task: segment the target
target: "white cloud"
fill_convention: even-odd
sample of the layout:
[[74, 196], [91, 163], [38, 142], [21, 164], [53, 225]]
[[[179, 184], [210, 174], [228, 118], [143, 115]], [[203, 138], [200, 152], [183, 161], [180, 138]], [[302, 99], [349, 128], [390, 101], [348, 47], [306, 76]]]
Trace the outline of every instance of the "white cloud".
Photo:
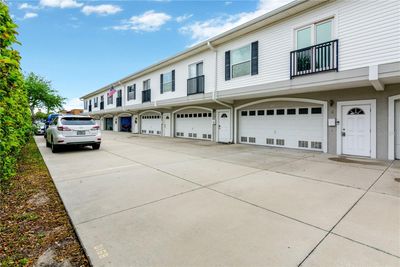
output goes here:
[[84, 5], [82, 4], [84, 3], [80, 3], [74, 0], [40, 0], [40, 5], [46, 7], [66, 8], [78, 8]]
[[171, 19], [171, 16], [165, 13], [157, 12], [151, 10], [147, 11], [141, 15], [137, 16], [133, 16], [128, 20], [123, 21], [121, 25], [113, 26], [112, 29], [117, 30], [131, 30], [139, 32], [151, 32], [158, 31], [165, 23]]
[[28, 12], [24, 15], [23, 19], [29, 19], [34, 18], [38, 16], [38, 14], [33, 12]]
[[255, 11], [251, 12], [241, 12], [243, 13], [221, 15], [204, 21], [198, 21], [184, 26], [180, 28], [180, 32], [184, 34], [190, 35], [193, 40], [197, 43], [217, 35], [224, 32], [264, 14], [285, 4], [293, 0], [260, 0], [258, 7]]
[[187, 20], [193, 16], [193, 14], [184, 14], [184, 15], [176, 17], [176, 22], [181, 23]]
[[232, 1], [227, 1], [226, 0], [225, 5], [231, 5], [232, 3]]
[[20, 10], [27, 9], [35, 10], [39, 9], [39, 6], [29, 5], [31, 4], [25, 3], [21, 3], [20, 5], [19, 3], [18, 9], [22, 9]]
[[89, 15], [93, 13], [95, 14], [102, 15], [108, 15], [115, 14], [123, 10], [119, 7], [120, 6], [107, 4], [103, 4], [101, 5], [93, 6], [87, 5], [82, 8], [82, 12], [86, 15]]
[[70, 98], [66, 100], [66, 102], [63, 107], [65, 110], [78, 109], [82, 109], [83, 107], [83, 103], [80, 99], [76, 97], [77, 98]]

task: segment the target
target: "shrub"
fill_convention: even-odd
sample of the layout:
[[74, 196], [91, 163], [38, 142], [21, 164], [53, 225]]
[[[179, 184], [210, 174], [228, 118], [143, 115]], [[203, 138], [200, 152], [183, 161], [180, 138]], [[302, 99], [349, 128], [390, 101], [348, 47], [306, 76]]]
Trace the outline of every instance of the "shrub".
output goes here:
[[12, 46], [17, 43], [16, 35], [17, 35], [16, 26], [10, 17], [8, 7], [0, 0], [0, 182], [7, 180], [15, 174], [16, 164], [18, 156], [22, 147], [28, 139], [31, 130], [30, 113], [27, 95], [23, 85], [23, 78], [20, 67], [20, 55]]

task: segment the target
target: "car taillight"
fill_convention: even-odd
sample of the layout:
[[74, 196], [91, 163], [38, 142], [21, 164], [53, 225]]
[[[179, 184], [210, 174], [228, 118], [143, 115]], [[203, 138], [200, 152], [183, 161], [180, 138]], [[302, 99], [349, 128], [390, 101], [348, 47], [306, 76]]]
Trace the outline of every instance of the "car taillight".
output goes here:
[[56, 128], [60, 131], [71, 131], [71, 129], [65, 126], [59, 126]]
[[99, 130], [100, 127], [97, 125], [95, 126], [94, 127], [93, 125], [92, 130]]

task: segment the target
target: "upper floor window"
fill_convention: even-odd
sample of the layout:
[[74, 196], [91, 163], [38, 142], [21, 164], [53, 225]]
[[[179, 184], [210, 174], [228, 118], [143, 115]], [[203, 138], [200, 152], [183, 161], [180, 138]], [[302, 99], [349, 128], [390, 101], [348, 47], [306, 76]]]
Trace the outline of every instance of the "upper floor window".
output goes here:
[[100, 99], [101, 102], [104, 102], [104, 96], [102, 95]]
[[196, 63], [189, 65], [189, 78], [193, 78], [204, 75], [203, 74], [203, 62], [198, 62], [200, 63]]
[[160, 93], [169, 92], [174, 91], [175, 75], [175, 70], [172, 70], [172, 71], [165, 73], [161, 74], [160, 77]]
[[117, 98], [121, 98], [122, 96], [122, 90], [118, 90], [117, 93]]
[[134, 84], [132, 85], [127, 87], [127, 98], [128, 102], [130, 100], [135, 100], [136, 98], [136, 84]]
[[87, 100], [84, 100], [84, 109], [86, 110], [88, 108], [88, 104]]
[[329, 19], [324, 21], [316, 23], [311, 24], [296, 30], [296, 48], [299, 49], [326, 42], [333, 40], [333, 32], [332, 27], [333, 23], [333, 19]]
[[95, 109], [98, 105], [98, 97], [95, 97], [93, 100], [94, 104]]
[[249, 75], [258, 75], [258, 52], [259, 54], [258, 45], [258, 40], [250, 44], [236, 49], [231, 51], [225, 51], [225, 80], [229, 80], [233, 78]]
[[147, 90], [150, 89], [150, 79], [146, 79], [148, 80], [143, 81], [143, 90]]
[[108, 95], [107, 98], [107, 105], [112, 105], [113, 103], [113, 95]]
[[232, 78], [248, 75], [250, 74], [251, 68], [251, 48], [250, 44], [245, 46], [231, 51], [231, 58]]

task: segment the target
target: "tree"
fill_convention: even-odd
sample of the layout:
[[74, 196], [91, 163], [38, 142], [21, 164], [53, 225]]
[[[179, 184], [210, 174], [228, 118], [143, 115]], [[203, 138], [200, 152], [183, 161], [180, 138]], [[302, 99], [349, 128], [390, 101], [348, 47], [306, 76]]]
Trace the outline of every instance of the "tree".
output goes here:
[[22, 147], [28, 139], [31, 130], [30, 115], [27, 94], [23, 85], [23, 77], [20, 68], [20, 55], [13, 47], [17, 43], [17, 26], [10, 17], [8, 7], [0, 0], [0, 181], [7, 180], [15, 174], [16, 163]]
[[52, 88], [51, 82], [40, 76], [33, 73], [30, 73], [25, 77], [24, 82], [25, 89], [28, 94], [29, 105], [33, 119], [35, 110], [39, 108], [46, 108], [47, 112], [48, 113], [52, 112], [58, 109], [62, 108], [65, 100], [66, 99], [59, 95], [57, 91]]

